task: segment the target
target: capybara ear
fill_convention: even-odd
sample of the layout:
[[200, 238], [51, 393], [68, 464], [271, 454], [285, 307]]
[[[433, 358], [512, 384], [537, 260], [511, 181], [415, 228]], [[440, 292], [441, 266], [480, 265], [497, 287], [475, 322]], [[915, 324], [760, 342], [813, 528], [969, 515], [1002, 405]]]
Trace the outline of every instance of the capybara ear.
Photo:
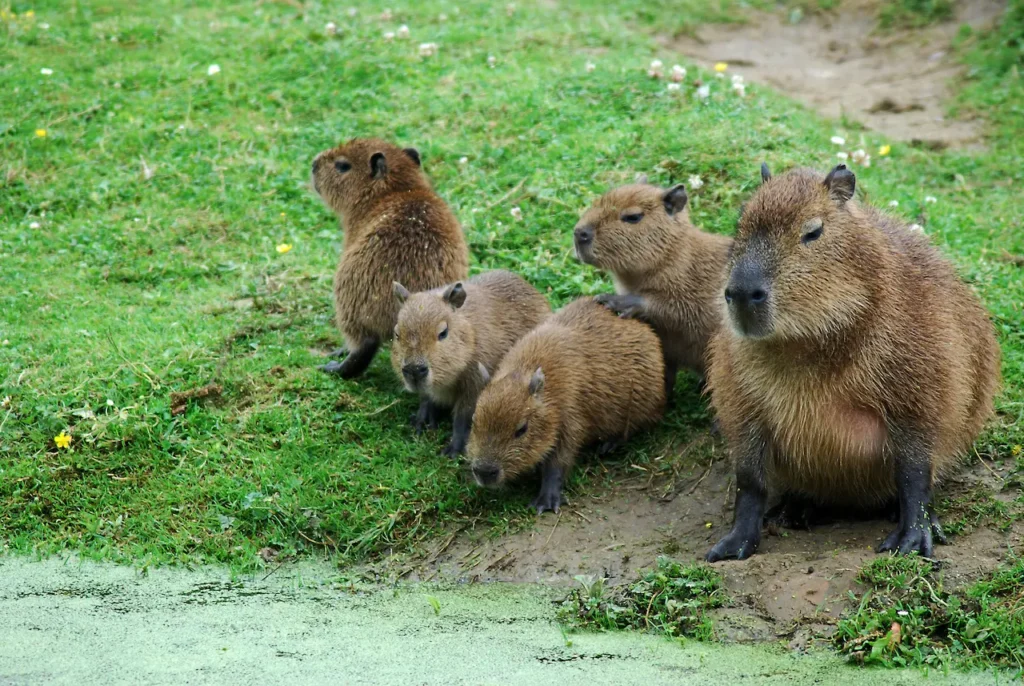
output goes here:
[[762, 162], [760, 170], [761, 176], [762, 184], [767, 182], [771, 177], [771, 173], [769, 168], [766, 162]]
[[541, 367], [538, 367], [534, 373], [529, 383], [528, 389], [531, 395], [535, 396], [540, 393], [544, 386], [545, 376]]
[[405, 148], [403, 151], [418, 167], [421, 166], [421, 158], [419, 153], [417, 149], [411, 147], [409, 148]]
[[467, 294], [461, 282], [457, 282], [447, 287], [442, 296], [443, 300], [447, 303], [454, 309], [460, 308], [465, 302]]
[[482, 362], [478, 362], [478, 372], [482, 380], [485, 385], [490, 382], [490, 374], [487, 369]]
[[851, 199], [855, 191], [856, 181], [854, 173], [847, 168], [845, 164], [839, 164], [829, 172], [824, 181], [824, 185], [828, 191], [830, 196], [836, 204], [841, 206], [846, 202]]
[[371, 156], [370, 161], [371, 174], [373, 178], [377, 179], [381, 178], [387, 174], [388, 168], [384, 153], [380, 152], [376, 152]]
[[649, 183], [648, 176], [646, 173], [640, 173], [636, 175], [634, 183], [638, 184], [645, 185]]
[[403, 285], [396, 281], [393, 281], [393, 292], [396, 298], [400, 303], [404, 303], [410, 296], [410, 293]]
[[671, 216], [683, 210], [687, 204], [688, 196], [684, 184], [677, 184], [666, 191], [663, 196], [663, 201], [666, 212]]

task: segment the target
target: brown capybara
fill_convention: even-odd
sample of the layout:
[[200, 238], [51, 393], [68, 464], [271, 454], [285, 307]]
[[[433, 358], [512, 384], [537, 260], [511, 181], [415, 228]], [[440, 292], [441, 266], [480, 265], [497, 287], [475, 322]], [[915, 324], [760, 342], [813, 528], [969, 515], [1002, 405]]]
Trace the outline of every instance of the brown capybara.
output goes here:
[[582, 447], [595, 442], [603, 455], [635, 432], [658, 421], [665, 406], [663, 378], [664, 366], [659, 338], [649, 326], [636, 320], [621, 318], [589, 297], [572, 302], [521, 339], [505, 356], [477, 401], [467, 450], [475, 480], [482, 486], [495, 487], [539, 466], [542, 478], [540, 492], [531, 505], [539, 514], [546, 510], [560, 511], [564, 478]]
[[648, 184], [645, 177], [642, 182], [614, 188], [600, 197], [586, 211], [574, 229], [575, 250], [580, 261], [612, 273], [618, 294], [597, 296], [598, 301], [624, 316], [636, 317], [650, 324], [659, 335], [664, 350], [666, 395], [669, 403], [678, 369], [683, 366], [704, 377], [707, 346], [722, 318], [720, 301], [732, 239], [701, 231], [690, 222], [687, 208], [688, 196], [684, 185], [679, 184], [667, 189]]
[[841, 507], [873, 507], [895, 502], [899, 508], [899, 524], [878, 550], [933, 555], [933, 539], [944, 542], [931, 502], [935, 483], [956, 468], [958, 456], [969, 448], [991, 413], [999, 378], [1000, 352], [986, 310], [927, 237], [894, 218], [854, 200], [855, 175], [841, 164], [824, 177], [810, 170], [795, 170], [774, 179], [763, 165], [762, 185], [741, 213], [723, 301], [727, 319], [711, 343], [709, 380], [712, 402], [736, 463], [737, 491], [733, 529], [707, 553], [708, 561], [751, 556], [759, 545], [769, 484], [781, 494]]
[[421, 408], [414, 421], [418, 432], [431, 419], [432, 406], [453, 408], [453, 437], [443, 453], [455, 458], [464, 452], [477, 399], [484, 385], [484, 374], [491, 372], [514, 344], [550, 314], [550, 307], [543, 295], [521, 277], [508, 271], [490, 271], [439, 289], [411, 294], [402, 284], [394, 283], [395, 295], [403, 304], [399, 312], [391, 356], [392, 365], [408, 390], [421, 394]]
[[[395, 280], [415, 291], [431, 289], [465, 278], [468, 272], [468, 250], [460, 225], [444, 201], [433, 191], [421, 167], [420, 155], [414, 148], [401, 149], [380, 139], [357, 139], [318, 154], [313, 163], [312, 184], [327, 205], [339, 215], [345, 235], [343, 249], [334, 280], [336, 322], [345, 339], [348, 354], [343, 361], [326, 363], [321, 369], [348, 379], [358, 376], [369, 366], [381, 343], [391, 339], [399, 307], [392, 290]], [[338, 358], [346, 352], [344, 348], [331, 354]]]

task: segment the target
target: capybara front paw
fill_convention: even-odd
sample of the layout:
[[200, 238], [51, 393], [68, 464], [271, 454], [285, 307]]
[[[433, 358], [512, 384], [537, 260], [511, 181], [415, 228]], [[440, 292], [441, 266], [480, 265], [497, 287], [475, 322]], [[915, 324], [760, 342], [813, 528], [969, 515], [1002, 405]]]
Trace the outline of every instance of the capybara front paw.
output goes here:
[[707, 553], [705, 560], [710, 563], [726, 559], [732, 559], [743, 560], [755, 553], [760, 543], [760, 532], [742, 532], [734, 528], [731, 532], [724, 537]]
[[923, 557], [931, 558], [933, 554], [932, 530], [931, 523], [927, 522], [922, 526], [916, 523], [896, 528], [878, 547], [877, 552], [891, 552], [904, 555], [916, 552]]
[[561, 492], [542, 492], [531, 502], [530, 506], [535, 509], [537, 514], [539, 515], [546, 511], [550, 511], [558, 514], [561, 506], [566, 503]]

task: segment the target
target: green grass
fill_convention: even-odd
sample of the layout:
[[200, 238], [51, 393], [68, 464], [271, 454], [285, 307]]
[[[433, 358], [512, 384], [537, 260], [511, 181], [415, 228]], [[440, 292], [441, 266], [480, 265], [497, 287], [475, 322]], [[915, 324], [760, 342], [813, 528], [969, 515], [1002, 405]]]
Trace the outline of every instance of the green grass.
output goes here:
[[[415, 437], [405, 423], [416, 402], [402, 393], [383, 354], [357, 383], [319, 374], [317, 353], [339, 342], [332, 324], [331, 277], [342, 239], [335, 219], [308, 190], [309, 165], [316, 152], [355, 135], [380, 135], [421, 149], [426, 169], [465, 226], [475, 269], [514, 268], [544, 290], [554, 304], [609, 288], [609, 282], [571, 258], [570, 233], [578, 213], [596, 194], [643, 171], [664, 185], [699, 174], [706, 184], [691, 195], [692, 218], [710, 231], [731, 233], [740, 203], [754, 188], [761, 159], [779, 170], [798, 164], [826, 168], [835, 163], [831, 124], [771, 92], [752, 85], [744, 100], [692, 64], [685, 89], [674, 94], [644, 73], [651, 59], [677, 60], [658, 50], [645, 31], [670, 24], [740, 18], [729, 3], [665, 2], [648, 7], [622, 2], [519, 3], [510, 17], [503, 4], [427, 2], [397, 6], [392, 20], [382, 21], [374, 4], [357, 1], [355, 17], [336, 4], [148, 1], [41, 1], [11, 3], [0, 20], [0, 364], [0, 429], [0, 538], [14, 551], [76, 550], [87, 556], [155, 563], [222, 561], [242, 569], [263, 566], [259, 551], [269, 547], [282, 555], [338, 554], [340, 563], [418, 548], [440, 532], [471, 525], [498, 531], [527, 522], [531, 482], [497, 495], [471, 488], [458, 467], [439, 456], [443, 436]], [[973, 37], [963, 47], [981, 65], [960, 106], [981, 108], [1003, 97], [988, 153], [932, 152], [899, 145], [857, 176], [871, 202], [900, 201], [899, 213], [924, 225], [992, 310], [1004, 352], [1005, 389], [998, 402], [1000, 416], [976, 447], [984, 458], [1003, 462], [1024, 439], [1024, 334], [1020, 328], [1024, 272], [1002, 256], [1023, 254], [1021, 144], [1010, 113], [1022, 103], [1019, 81], [1006, 84], [987, 69], [988, 43]], [[613, 459], [613, 470], [643, 464], [706, 430], [709, 417], [692, 383], [682, 383], [675, 411], [660, 428]], [[596, 487], [601, 469], [586, 459], [570, 486], [577, 493]], [[846, 136], [873, 150], [889, 140], [847, 127]], [[210, 384], [221, 391], [180, 404], [171, 396]], [[695, 77], [712, 83], [713, 96], [704, 103], [693, 97]], [[413, 39], [384, 42], [382, 34], [408, 23]], [[440, 45], [436, 57], [419, 58], [417, 45], [429, 41]], [[58, 449], [53, 438], [66, 430], [71, 449]], [[523, 222], [512, 220], [511, 207], [522, 207]], [[326, 22], [337, 22], [338, 35], [326, 35]]]
[[891, 666], [982, 667], [995, 665], [1024, 671], [1024, 558], [1017, 559], [1012, 565], [960, 592], [948, 592], [943, 587], [942, 579], [931, 562], [915, 557], [887, 557], [879, 557], [860, 572], [858, 580], [866, 587], [856, 608], [840, 621], [834, 639], [838, 648], [859, 663]]
[[893, 0], [880, 3], [880, 7], [878, 15], [879, 26], [883, 29], [903, 28], [908, 29], [920, 28], [936, 22], [948, 20], [953, 16], [954, 3], [950, 0]]
[[603, 578], [576, 576], [581, 587], [571, 591], [559, 607], [557, 615], [561, 623], [574, 629], [602, 631], [628, 629], [646, 631], [671, 637], [709, 640], [714, 637], [712, 620], [707, 616], [707, 611], [725, 605], [727, 598], [721, 574], [704, 564], [683, 565], [667, 557], [659, 557], [654, 569], [642, 572], [637, 580], [624, 587], [609, 590]]

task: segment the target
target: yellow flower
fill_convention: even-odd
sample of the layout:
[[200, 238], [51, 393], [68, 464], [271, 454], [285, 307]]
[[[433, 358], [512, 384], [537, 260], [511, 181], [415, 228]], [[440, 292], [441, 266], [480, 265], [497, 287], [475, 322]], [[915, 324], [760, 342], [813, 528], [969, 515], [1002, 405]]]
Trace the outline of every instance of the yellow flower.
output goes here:
[[54, 437], [54, 442], [59, 449], [65, 449], [69, 448], [72, 439], [70, 435], [66, 433], [66, 431], [62, 430], [61, 433]]
[[276, 246], [277, 253], [284, 254], [292, 250], [292, 244], [283, 243]]
[[887, 144], [879, 147], [878, 153], [881, 157], [889, 154], [891, 150], [891, 146]]
[[280, 215], [281, 217], [285, 217], [286, 216], [285, 212], [281, 212]]
[[45, 129], [36, 129], [35, 131], [35, 135], [42, 138], [47, 136], [47, 130]]
[[23, 14], [24, 17], [30, 18], [34, 16], [34, 12], [33, 10], [29, 10]]
[[715, 71], [720, 73], [726, 71], [728, 67], [727, 63], [722, 62], [718, 62], [714, 66]]
[[1018, 444], [1011, 447], [1011, 454], [1015, 457], [1020, 456], [1024, 450], [1021, 445]]

